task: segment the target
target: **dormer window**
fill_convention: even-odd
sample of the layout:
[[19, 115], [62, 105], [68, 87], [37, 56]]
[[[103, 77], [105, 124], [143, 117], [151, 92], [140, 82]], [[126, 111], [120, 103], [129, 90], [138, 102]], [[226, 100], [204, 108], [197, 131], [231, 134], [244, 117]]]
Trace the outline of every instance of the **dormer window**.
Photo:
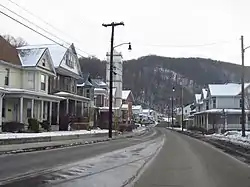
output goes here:
[[72, 54], [68, 53], [66, 56], [66, 65], [70, 67], [70, 68], [74, 68], [74, 63], [75, 65], [74, 61], [75, 63], [75, 56]]
[[42, 59], [42, 66], [45, 67], [46, 65], [46, 64], [45, 61], [46, 63], [45, 59]]

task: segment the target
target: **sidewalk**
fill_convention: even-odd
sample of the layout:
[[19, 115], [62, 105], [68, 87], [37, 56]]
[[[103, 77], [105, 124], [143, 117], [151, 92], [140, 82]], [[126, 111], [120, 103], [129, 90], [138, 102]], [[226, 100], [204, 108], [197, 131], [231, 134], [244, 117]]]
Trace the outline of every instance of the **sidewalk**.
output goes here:
[[[107, 141], [112, 140], [110, 139], [109, 139], [107, 134], [103, 133], [104, 134], [97, 134], [90, 136], [86, 136], [78, 139], [62, 140], [58, 140], [54, 141], [44, 142], [26, 143], [18, 144], [0, 145], [0, 155], [7, 154], [15, 154], [19, 153], [37, 151], [54, 149], [81, 145], [90, 144]], [[125, 138], [129, 138], [138, 135], [140, 135], [145, 132], [146, 129], [137, 129], [133, 132], [130, 132], [118, 135], [114, 134], [112, 139]]]

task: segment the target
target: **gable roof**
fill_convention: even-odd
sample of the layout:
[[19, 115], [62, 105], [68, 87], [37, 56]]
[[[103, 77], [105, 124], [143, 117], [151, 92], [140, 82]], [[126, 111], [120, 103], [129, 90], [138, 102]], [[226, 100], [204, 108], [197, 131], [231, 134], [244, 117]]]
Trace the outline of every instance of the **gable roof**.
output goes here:
[[199, 103], [201, 98], [201, 94], [195, 94], [195, 99], [196, 103]]
[[82, 78], [78, 80], [78, 82], [77, 86], [80, 87], [93, 87], [92, 81], [89, 74], [82, 74]]
[[30, 48], [32, 49], [28, 48], [22, 47], [21, 48], [17, 48], [18, 52], [18, 55], [21, 61], [23, 67], [29, 67], [33, 66], [32, 67], [37, 65], [38, 61], [39, 61], [46, 50], [48, 48]]
[[[240, 94], [241, 92], [241, 84], [237, 83], [229, 83], [225, 84], [210, 84], [208, 85], [211, 97], [212, 96], [235, 96]], [[250, 83], [245, 83], [245, 90], [249, 85], [250, 87]]]
[[122, 90], [122, 100], [127, 100], [127, 99], [131, 93], [131, 95], [133, 100], [134, 100], [134, 97], [131, 90]]
[[[24, 48], [28, 49], [37, 48], [48, 48], [53, 62], [54, 67], [57, 68], [61, 67], [62, 69], [61, 73], [65, 74], [65, 73], [70, 72], [74, 74], [77, 74], [77, 78], [81, 76], [81, 70], [80, 65], [78, 59], [78, 57], [76, 53], [75, 48], [73, 44], [65, 46], [64, 45], [52, 44], [42, 44], [40, 45], [33, 45], [25, 46], [18, 49], [20, 49]], [[66, 61], [65, 55], [68, 50], [69, 50], [77, 57], [76, 66], [73, 68], [68, 67], [65, 63], [61, 63]], [[65, 71], [66, 69], [66, 72]]]
[[43, 48], [48, 48], [50, 52], [54, 66], [55, 68], [59, 67], [62, 60], [67, 50], [68, 50], [67, 47], [62, 46], [57, 44], [42, 44], [40, 45], [32, 45], [20, 47], [19, 49], [26, 49]]
[[1, 36], [0, 37], [0, 60], [10, 63], [14, 65], [21, 65], [21, 62], [19, 58], [18, 53], [15, 47], [14, 47]]
[[203, 99], [206, 99], [207, 97], [208, 91], [205, 87], [204, 89], [203, 87], [202, 92]]
[[108, 88], [108, 85], [101, 79], [92, 79], [92, 83], [95, 88]]

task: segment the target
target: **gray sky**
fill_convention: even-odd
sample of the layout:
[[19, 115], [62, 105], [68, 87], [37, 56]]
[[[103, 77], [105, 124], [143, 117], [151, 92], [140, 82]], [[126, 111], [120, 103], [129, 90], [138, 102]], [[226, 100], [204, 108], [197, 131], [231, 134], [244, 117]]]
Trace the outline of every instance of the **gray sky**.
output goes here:
[[[121, 0], [33, 0], [12, 0], [48, 22], [64, 33], [59, 32], [33, 17], [7, 0], [1, 0], [0, 4], [4, 5], [68, 42], [74, 43], [76, 47], [100, 58], [104, 60], [106, 52], [109, 50], [110, 40], [111, 28], [102, 28], [101, 23], [109, 23], [113, 21], [124, 22], [126, 26], [120, 26], [115, 29], [115, 43], [118, 44], [122, 42], [132, 42], [132, 51], [128, 53], [126, 45], [118, 49], [124, 54], [125, 59], [136, 58], [150, 54], [153, 54], [170, 57], [204, 57], [236, 63], [241, 63], [240, 54], [240, 36], [245, 35], [245, 45], [250, 45], [250, 26], [249, 22], [250, 14], [249, 8], [250, 4], [247, 0]], [[0, 33], [23, 37], [29, 44], [50, 43], [51, 42], [0, 14]], [[250, 49], [246, 56], [246, 64], [250, 66]], [[14, 17], [18, 17], [10, 13], [1, 7], [0, 10]], [[81, 55], [88, 56], [82, 52], [79, 51]], [[204, 45], [204, 44], [215, 44], [213, 45]]]

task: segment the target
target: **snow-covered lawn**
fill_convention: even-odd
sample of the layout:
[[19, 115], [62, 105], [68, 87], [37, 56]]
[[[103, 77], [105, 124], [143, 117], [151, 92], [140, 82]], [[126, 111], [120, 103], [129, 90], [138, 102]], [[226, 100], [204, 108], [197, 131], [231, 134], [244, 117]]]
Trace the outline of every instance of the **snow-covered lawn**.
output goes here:
[[229, 131], [224, 134], [219, 134], [205, 135], [208, 137], [212, 138], [219, 139], [227, 141], [234, 143], [241, 144], [245, 145], [250, 146], [250, 132], [247, 132], [246, 130], [246, 137], [242, 137], [241, 132], [242, 131]]
[[108, 130], [103, 130], [99, 129], [97, 130], [93, 130], [89, 131], [85, 130], [71, 131], [55, 131], [51, 132], [33, 133], [1, 133], [0, 135], [0, 139], [11, 139], [24, 138], [28, 138], [45, 137], [63, 136], [76, 135], [91, 134], [104, 133], [108, 133]]

